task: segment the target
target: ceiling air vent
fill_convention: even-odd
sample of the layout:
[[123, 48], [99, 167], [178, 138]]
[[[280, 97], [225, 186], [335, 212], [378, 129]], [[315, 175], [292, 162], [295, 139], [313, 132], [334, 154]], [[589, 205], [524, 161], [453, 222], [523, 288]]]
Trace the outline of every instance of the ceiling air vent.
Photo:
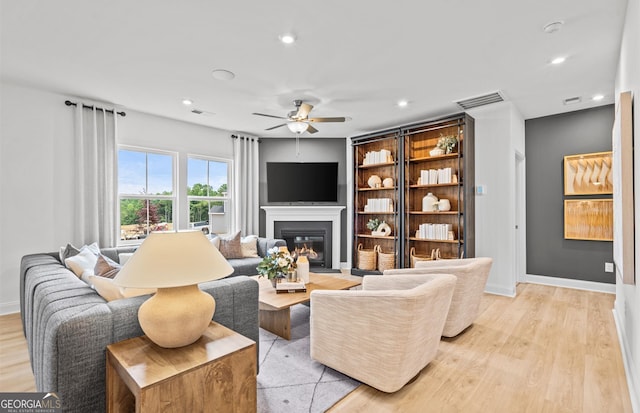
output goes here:
[[193, 109], [192, 108], [191, 113], [199, 115], [208, 116], [214, 116], [215, 114], [216, 113], [201, 110], [197, 109]]
[[499, 92], [494, 92], [488, 94], [471, 98], [461, 100], [455, 102], [461, 107], [466, 110], [473, 108], [490, 104], [504, 101], [504, 99]]
[[564, 99], [563, 101], [564, 105], [569, 105], [579, 103], [581, 102], [581, 97], [577, 96], [579, 97], [575, 97]]

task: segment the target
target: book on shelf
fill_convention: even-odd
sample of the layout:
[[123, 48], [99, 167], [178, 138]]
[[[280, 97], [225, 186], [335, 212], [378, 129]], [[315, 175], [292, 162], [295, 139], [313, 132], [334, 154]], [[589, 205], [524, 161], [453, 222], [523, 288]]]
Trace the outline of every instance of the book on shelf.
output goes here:
[[292, 282], [294, 281], [287, 281], [281, 282], [276, 284], [276, 293], [288, 293], [305, 292], [307, 291], [305, 283], [302, 281]]

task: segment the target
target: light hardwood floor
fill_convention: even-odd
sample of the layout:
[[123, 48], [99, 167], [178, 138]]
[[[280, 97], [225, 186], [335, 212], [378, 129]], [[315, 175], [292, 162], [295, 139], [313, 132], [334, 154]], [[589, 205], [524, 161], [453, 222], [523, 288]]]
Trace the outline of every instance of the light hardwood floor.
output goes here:
[[[362, 385], [334, 406], [329, 412], [506, 412], [632, 412], [612, 311], [614, 295], [529, 284], [519, 284], [516, 298], [487, 295], [483, 298], [480, 316], [474, 325], [455, 338], [442, 340], [437, 357], [413, 382], [394, 394], [386, 394]], [[19, 314], [0, 316], [0, 392], [34, 391], [35, 387], [30, 368]]]

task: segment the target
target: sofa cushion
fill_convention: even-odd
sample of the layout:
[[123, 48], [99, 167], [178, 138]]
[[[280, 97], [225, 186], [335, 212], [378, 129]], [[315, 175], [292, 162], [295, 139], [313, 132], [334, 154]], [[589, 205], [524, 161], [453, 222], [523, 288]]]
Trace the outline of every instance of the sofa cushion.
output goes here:
[[241, 238], [241, 242], [242, 256], [243, 258], [254, 257], [252, 258], [259, 257], [257, 247], [258, 235], [250, 235]]
[[71, 269], [76, 276], [81, 277], [85, 271], [93, 271], [97, 261], [98, 257], [88, 248], [83, 247], [77, 255], [70, 257], [65, 259], [65, 265], [70, 269]]
[[220, 253], [227, 259], [238, 258], [243, 258], [242, 252], [240, 231], [238, 231], [233, 234], [224, 236], [219, 236], [220, 240], [220, 244], [219, 249]]

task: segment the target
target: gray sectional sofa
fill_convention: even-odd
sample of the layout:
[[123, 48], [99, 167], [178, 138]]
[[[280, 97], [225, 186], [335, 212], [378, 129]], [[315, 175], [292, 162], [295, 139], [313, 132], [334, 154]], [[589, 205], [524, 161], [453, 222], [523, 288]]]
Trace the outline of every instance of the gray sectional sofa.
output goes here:
[[[37, 390], [44, 392], [56, 392], [62, 398], [63, 412], [105, 412], [105, 351], [106, 345], [143, 334], [138, 322], [137, 313], [139, 307], [149, 296], [133, 297], [107, 302], [92, 288], [61, 263], [57, 253], [42, 253], [24, 256], [21, 263], [20, 280], [20, 296], [21, 316]], [[256, 274], [255, 267], [260, 258], [229, 260], [236, 269], [232, 277], [201, 284], [199, 288], [215, 297], [216, 309], [213, 320], [259, 343], [258, 292], [258, 282], [240, 274]], [[102, 254], [116, 261], [119, 253], [132, 252], [134, 248], [113, 248], [100, 250]], [[268, 248], [285, 241], [260, 239], [258, 249], [262, 253]]]

